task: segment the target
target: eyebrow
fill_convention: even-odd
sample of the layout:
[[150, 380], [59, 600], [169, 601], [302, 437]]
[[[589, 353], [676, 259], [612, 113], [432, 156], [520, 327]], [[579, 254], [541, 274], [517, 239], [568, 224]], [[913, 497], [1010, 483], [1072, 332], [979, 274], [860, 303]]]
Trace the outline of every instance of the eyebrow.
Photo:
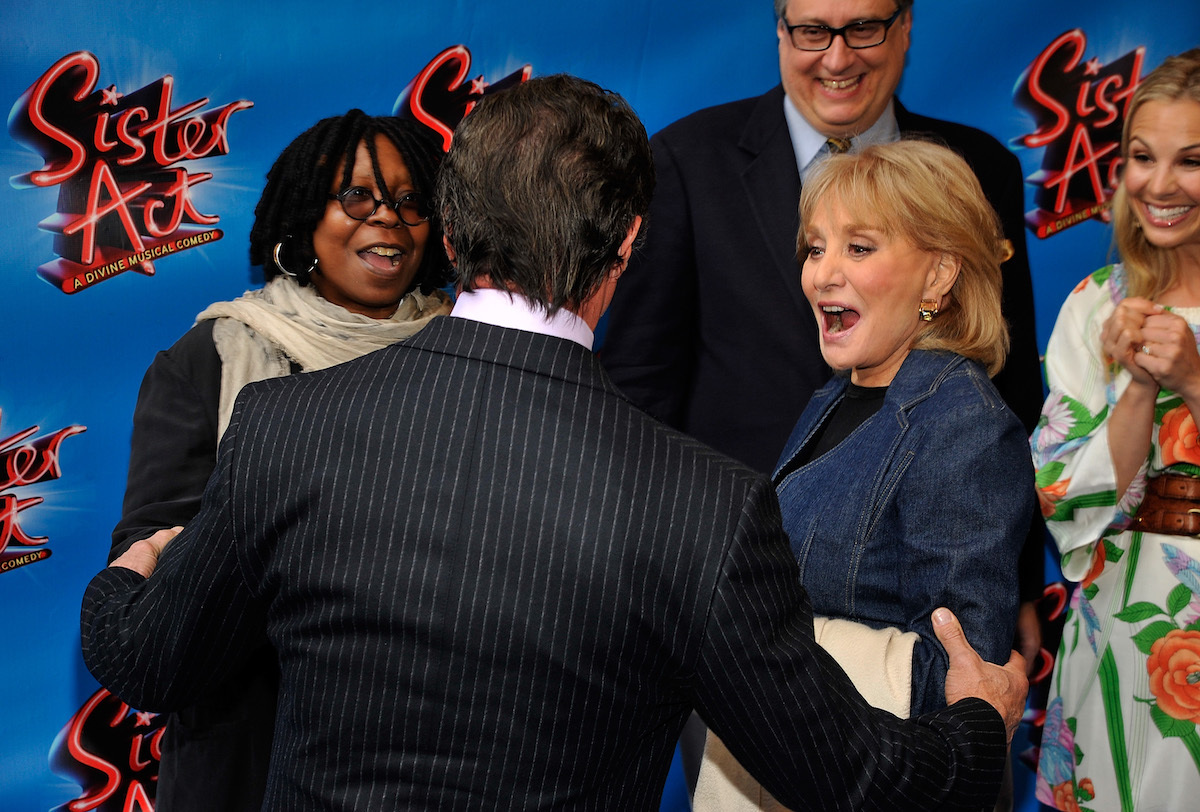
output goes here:
[[[1175, 152], [1179, 153], [1200, 148], [1200, 142], [1195, 142], [1195, 143], [1183, 145]], [[1132, 146], [1135, 141], [1147, 147], [1151, 147], [1144, 139], [1137, 135], [1130, 136], [1130, 145]]]

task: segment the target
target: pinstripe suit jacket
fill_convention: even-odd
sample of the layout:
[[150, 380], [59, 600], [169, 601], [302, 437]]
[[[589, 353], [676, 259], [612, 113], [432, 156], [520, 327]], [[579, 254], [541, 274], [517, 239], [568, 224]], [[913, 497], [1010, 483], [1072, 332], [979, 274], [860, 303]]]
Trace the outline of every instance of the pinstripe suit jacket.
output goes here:
[[679, 729], [694, 707], [775, 795], [796, 808], [979, 808], [991, 802], [1006, 754], [1000, 715], [978, 699], [910, 724], [868, 707], [813, 639], [811, 615], [767, 480], [639, 412], [621, 396], [589, 352], [566, 340], [444, 317], [407, 342], [328, 370], [250, 385], [241, 395], [198, 516], [166, 550], [152, 579], [118, 567], [99, 573], [86, 592], [81, 623], [85, 662], [101, 682], [137, 708], [170, 709], [194, 701], [266, 638], [277, 652], [283, 676], [266, 802], [267, 809], [655, 809]]

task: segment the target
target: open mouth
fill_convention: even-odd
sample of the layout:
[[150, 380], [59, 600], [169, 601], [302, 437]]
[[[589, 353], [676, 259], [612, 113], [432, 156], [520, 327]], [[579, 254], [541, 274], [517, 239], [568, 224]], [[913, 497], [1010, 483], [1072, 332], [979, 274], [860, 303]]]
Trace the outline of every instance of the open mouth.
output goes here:
[[1168, 227], [1174, 225], [1184, 218], [1196, 206], [1192, 205], [1184, 205], [1169, 207], [1160, 207], [1147, 204], [1145, 206], [1151, 224], [1160, 227]]
[[854, 89], [861, 81], [861, 75], [843, 79], [820, 79], [820, 84], [825, 90], [835, 92], [841, 92]]
[[831, 305], [825, 305], [820, 308], [823, 315], [824, 330], [827, 334], [834, 335], [849, 329], [855, 325], [861, 316], [858, 312], [841, 306]]
[[405, 254], [403, 250], [397, 247], [381, 246], [372, 246], [358, 252], [358, 256], [374, 268], [385, 271], [393, 270], [399, 267]]

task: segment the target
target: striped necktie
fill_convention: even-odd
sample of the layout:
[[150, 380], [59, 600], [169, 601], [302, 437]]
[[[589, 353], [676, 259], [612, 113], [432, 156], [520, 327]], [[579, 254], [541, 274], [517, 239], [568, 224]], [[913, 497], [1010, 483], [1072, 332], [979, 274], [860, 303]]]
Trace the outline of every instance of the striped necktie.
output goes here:
[[851, 144], [851, 140], [847, 138], [829, 137], [826, 142], [830, 154], [841, 154], [849, 151]]

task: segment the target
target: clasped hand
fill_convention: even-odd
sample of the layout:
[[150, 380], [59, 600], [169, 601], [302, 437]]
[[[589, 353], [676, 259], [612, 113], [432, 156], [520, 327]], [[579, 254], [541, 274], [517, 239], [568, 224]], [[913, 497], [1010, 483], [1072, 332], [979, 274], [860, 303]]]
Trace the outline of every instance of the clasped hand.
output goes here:
[[1103, 349], [1107, 356], [1129, 371], [1136, 384], [1169, 390], [1188, 397], [1186, 389], [1200, 381], [1200, 353], [1197, 349], [1195, 336], [1185, 319], [1144, 298], [1130, 297], [1120, 302], [1104, 324], [1101, 337]]

